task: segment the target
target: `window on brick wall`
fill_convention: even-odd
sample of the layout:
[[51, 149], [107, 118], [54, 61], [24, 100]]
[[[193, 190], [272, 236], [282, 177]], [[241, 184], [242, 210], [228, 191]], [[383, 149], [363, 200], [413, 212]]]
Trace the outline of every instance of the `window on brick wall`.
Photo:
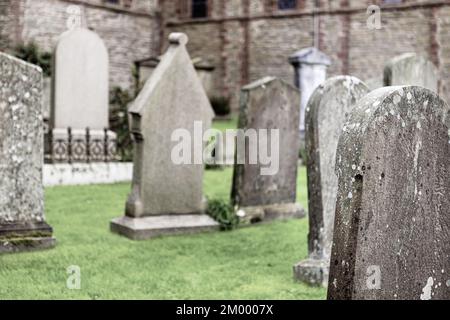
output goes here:
[[208, 0], [192, 0], [192, 18], [207, 18], [208, 16]]
[[289, 10], [296, 9], [297, 7], [297, 0], [278, 0], [278, 9], [281, 10]]

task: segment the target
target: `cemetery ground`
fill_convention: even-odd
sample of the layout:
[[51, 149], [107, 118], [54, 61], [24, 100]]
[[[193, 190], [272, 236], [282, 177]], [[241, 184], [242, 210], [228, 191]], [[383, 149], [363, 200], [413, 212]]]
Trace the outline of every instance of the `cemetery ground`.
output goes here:
[[[293, 264], [307, 257], [307, 242], [308, 224], [307, 219], [276, 222], [237, 229], [232, 231], [168, 237], [136, 242], [109, 232], [109, 223], [111, 219], [123, 214], [125, 200], [130, 190], [129, 183], [110, 185], [74, 186], [47, 188], [45, 193], [46, 219], [54, 229], [57, 245], [53, 250], [0, 256], [0, 299], [246, 299], [326, 299], [326, 290], [294, 282], [292, 275]], [[205, 171], [204, 192], [209, 199], [229, 199], [232, 180], [232, 167], [221, 170], [209, 170]], [[65, 270], [73, 264], [81, 268], [81, 290], [69, 290], [66, 285], [68, 275]], [[307, 209], [306, 167], [300, 167], [298, 178], [298, 201]], [[236, 118], [228, 122], [216, 122], [213, 127], [221, 130], [236, 127]]]

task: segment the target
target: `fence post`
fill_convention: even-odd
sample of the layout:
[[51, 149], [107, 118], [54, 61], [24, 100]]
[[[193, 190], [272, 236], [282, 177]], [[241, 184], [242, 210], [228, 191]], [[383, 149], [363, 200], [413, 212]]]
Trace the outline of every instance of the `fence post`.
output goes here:
[[87, 163], [89, 163], [91, 162], [90, 145], [90, 128], [88, 127], [86, 127], [86, 159]]
[[72, 131], [71, 127], [68, 127], [68, 159], [69, 164], [72, 164]]
[[104, 128], [104, 150], [105, 162], [109, 162], [108, 153], [108, 129], [106, 128]]
[[49, 126], [48, 133], [48, 146], [50, 154], [50, 158], [49, 161], [50, 163], [54, 163], [54, 155], [53, 138], [53, 129], [50, 127]]

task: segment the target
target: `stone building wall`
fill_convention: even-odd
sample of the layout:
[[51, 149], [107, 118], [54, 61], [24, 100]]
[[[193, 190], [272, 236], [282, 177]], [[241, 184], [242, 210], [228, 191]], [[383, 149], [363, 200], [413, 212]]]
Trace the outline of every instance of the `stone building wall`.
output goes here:
[[[161, 5], [164, 34], [174, 31], [182, 31], [188, 34], [190, 41], [188, 48], [191, 54], [210, 60], [216, 67], [214, 78], [217, 95], [229, 95], [232, 99], [232, 106], [236, 110], [238, 106], [239, 89], [243, 85], [264, 76], [271, 75], [280, 77], [293, 83], [293, 70], [287, 61], [288, 56], [300, 49], [314, 44], [314, 28], [313, 17], [315, 0], [300, 0], [296, 10], [278, 10], [276, 0], [209, 0], [209, 17], [205, 19], [190, 19], [189, 12], [183, 12], [183, 8], [189, 8], [189, 4], [179, 5], [180, 1], [172, 0], [164, 0]], [[422, 0], [380, 0], [376, 1], [356, 0], [320, 0], [316, 12], [319, 17], [318, 44], [320, 49], [330, 56], [333, 62], [329, 70], [329, 75], [350, 74], [358, 77], [374, 85], [381, 84], [384, 65], [386, 61], [396, 55], [413, 51], [423, 54], [433, 61], [439, 70], [441, 78], [440, 89], [442, 94], [449, 102], [450, 70], [450, 1]], [[368, 30], [366, 23], [368, 16], [366, 9], [371, 4], [381, 5], [382, 30]]]
[[[190, 19], [192, 0], [120, 0], [122, 5], [108, 5], [105, 0], [0, 0], [0, 48], [4, 50], [15, 43], [34, 40], [47, 51], [52, 49], [60, 32], [65, 32], [68, 15], [67, 6], [78, 5], [82, 8], [84, 24], [98, 33], [104, 40], [110, 53], [110, 72], [111, 86], [131, 87], [133, 83], [131, 72], [132, 64], [136, 60], [158, 55], [166, 49], [168, 33], [175, 31], [187, 33], [190, 39], [188, 46], [191, 56], [209, 60], [216, 68], [213, 77], [215, 95], [223, 95], [232, 97], [232, 107], [236, 110], [238, 106], [239, 92], [241, 86], [266, 75], [278, 76], [292, 83], [293, 70], [287, 61], [288, 56], [302, 48], [313, 45], [315, 35], [319, 48], [330, 56], [333, 62], [329, 69], [329, 75], [346, 74], [357, 76], [375, 86], [380, 84], [384, 63], [394, 55], [414, 51], [429, 57], [438, 68], [441, 76], [440, 91], [450, 102], [450, 0], [318, 0], [319, 8], [314, 8], [315, 0], [298, 0], [296, 10], [278, 10], [276, 0], [208, 0], [209, 17], [205, 19]], [[371, 4], [381, 5], [382, 30], [367, 29], [367, 7]], [[314, 31], [314, 11], [319, 18], [319, 32]]]
[[[114, 5], [102, 0], [12, 0], [8, 1], [0, 1], [0, 12], [2, 25], [4, 19], [14, 20], [14, 23], [6, 22], [1, 34], [1, 45], [10, 48], [19, 42], [27, 43], [34, 40], [43, 50], [52, 51], [60, 34], [68, 30], [67, 23], [70, 16], [69, 6], [80, 6], [82, 17], [82, 25], [96, 32], [104, 41], [109, 51], [110, 67], [110, 86], [120, 86], [124, 88], [131, 88], [134, 83], [132, 75], [132, 69], [134, 61], [159, 54], [160, 32], [159, 21], [157, 17], [157, 0], [135, 0], [130, 2], [131, 6], [125, 6], [126, 0], [122, 0], [123, 4]], [[6, 18], [2, 13], [9, 8]], [[12, 7], [8, 2], [16, 3]]]

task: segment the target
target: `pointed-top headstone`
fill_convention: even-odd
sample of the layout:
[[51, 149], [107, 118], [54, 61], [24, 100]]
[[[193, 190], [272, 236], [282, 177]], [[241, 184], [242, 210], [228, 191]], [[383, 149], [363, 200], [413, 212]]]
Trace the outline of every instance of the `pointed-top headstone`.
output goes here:
[[0, 52], [0, 195], [0, 253], [48, 248], [55, 244], [55, 240], [52, 236], [52, 228], [45, 222], [44, 209], [44, 193], [42, 177], [43, 157], [43, 116], [42, 93], [43, 88], [42, 71], [39, 67], [30, 64]]
[[437, 93], [438, 91], [438, 73], [437, 69], [432, 62], [423, 56], [413, 53], [406, 53], [395, 57], [388, 62], [384, 70], [384, 86], [412, 85], [424, 87]]
[[[131, 130], [135, 140], [134, 169], [132, 187], [126, 206], [126, 217], [113, 220], [111, 226], [112, 230], [134, 239], [143, 239], [161, 235], [217, 228], [217, 224], [210, 218], [203, 214], [205, 204], [202, 191], [204, 166], [201, 162], [204, 131], [210, 128], [214, 114], [202, 84], [198, 77], [185, 46], [188, 40], [186, 34], [172, 33], [169, 37], [169, 48], [129, 110], [131, 117]], [[188, 163], [177, 163], [173, 158], [173, 153], [179, 142], [174, 140], [181, 138], [176, 132], [188, 135], [190, 152]]]

